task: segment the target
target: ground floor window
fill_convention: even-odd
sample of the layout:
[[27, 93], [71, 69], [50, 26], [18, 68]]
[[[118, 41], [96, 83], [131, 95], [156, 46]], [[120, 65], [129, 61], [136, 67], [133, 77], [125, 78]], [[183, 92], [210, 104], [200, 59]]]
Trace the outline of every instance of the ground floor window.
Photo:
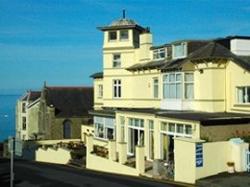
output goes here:
[[152, 120], [148, 120], [148, 129], [149, 145], [149, 159], [153, 160], [154, 158], [154, 121]]
[[115, 139], [115, 128], [114, 119], [112, 118], [98, 117], [94, 117], [94, 126], [95, 132], [94, 134], [96, 138], [99, 138], [107, 140], [111, 139]]
[[160, 144], [161, 152], [161, 157], [163, 160], [172, 161], [174, 160], [174, 137], [184, 137], [191, 138], [192, 136], [192, 126], [188, 124], [173, 123], [169, 122], [170, 123], [165, 122], [161, 122], [160, 138], [161, 146]]
[[171, 123], [170, 121], [170, 123], [164, 122], [162, 122], [161, 125], [161, 132], [166, 133], [169, 135], [173, 135], [175, 137], [192, 137], [192, 126], [188, 124]]
[[144, 121], [143, 119], [133, 118], [129, 118], [128, 131], [128, 150], [129, 154], [134, 155], [135, 153], [135, 146], [140, 145], [140, 146], [144, 146]]

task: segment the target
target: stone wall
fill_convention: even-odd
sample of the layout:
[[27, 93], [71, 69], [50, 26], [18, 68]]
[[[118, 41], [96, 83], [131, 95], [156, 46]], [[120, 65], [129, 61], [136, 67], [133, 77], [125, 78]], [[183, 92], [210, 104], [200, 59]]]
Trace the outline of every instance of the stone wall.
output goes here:
[[200, 135], [201, 139], [208, 139], [208, 141], [225, 141], [231, 138], [236, 137], [237, 132], [239, 132], [238, 134], [242, 135], [243, 134], [249, 134], [250, 136], [250, 124], [238, 124], [236, 125], [227, 125], [209, 126], [200, 126]]

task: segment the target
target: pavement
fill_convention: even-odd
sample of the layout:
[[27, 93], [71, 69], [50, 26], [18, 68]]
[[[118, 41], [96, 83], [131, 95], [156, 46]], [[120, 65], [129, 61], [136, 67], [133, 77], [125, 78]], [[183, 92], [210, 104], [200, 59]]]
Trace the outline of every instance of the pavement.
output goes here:
[[233, 173], [235, 174], [224, 173], [214, 176], [202, 179], [197, 181], [197, 186], [202, 187], [250, 187], [250, 173], [245, 172], [243, 173]]
[[[138, 177], [134, 177], [112, 174], [103, 173], [89, 170], [85, 169], [81, 169], [75, 168], [69, 166], [53, 164], [42, 163], [29, 161], [19, 160], [15, 160], [14, 168], [15, 178], [15, 183], [14, 181], [16, 187], [58, 187], [56, 186], [65, 187], [101, 187], [168, 187], [177, 186], [176, 184], [172, 184], [162, 183], [151, 180], [146, 180], [142, 178]], [[0, 160], [0, 187], [5, 187], [9, 186], [9, 160]]]

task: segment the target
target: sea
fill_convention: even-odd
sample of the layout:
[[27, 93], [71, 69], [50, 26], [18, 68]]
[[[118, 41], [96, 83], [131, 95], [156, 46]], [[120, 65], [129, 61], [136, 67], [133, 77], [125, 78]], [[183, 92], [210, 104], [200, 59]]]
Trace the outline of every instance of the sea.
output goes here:
[[15, 108], [17, 100], [17, 99], [21, 97], [21, 95], [16, 95], [16, 94], [14, 95], [0, 95], [0, 142], [4, 141], [5, 140], [10, 136], [15, 136]]

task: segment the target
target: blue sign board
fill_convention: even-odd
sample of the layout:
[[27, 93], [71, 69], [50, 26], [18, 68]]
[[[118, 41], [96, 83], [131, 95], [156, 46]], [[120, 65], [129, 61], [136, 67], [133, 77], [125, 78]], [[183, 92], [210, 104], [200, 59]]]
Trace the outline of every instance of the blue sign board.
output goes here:
[[197, 143], [196, 146], [196, 167], [203, 167], [203, 144], [201, 143]]

